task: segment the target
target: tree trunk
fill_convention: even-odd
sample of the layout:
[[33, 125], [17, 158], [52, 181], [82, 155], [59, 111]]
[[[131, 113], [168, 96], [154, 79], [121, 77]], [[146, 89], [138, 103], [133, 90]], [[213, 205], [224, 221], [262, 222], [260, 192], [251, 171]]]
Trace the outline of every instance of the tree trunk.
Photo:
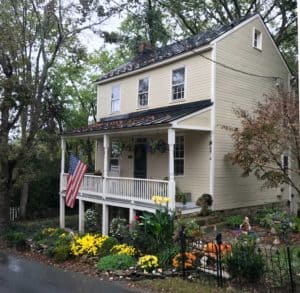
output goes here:
[[19, 215], [20, 219], [25, 219], [26, 217], [27, 204], [28, 200], [29, 190], [29, 185], [26, 181], [25, 183], [23, 183], [21, 195], [20, 202], [20, 213]]
[[8, 134], [6, 130], [8, 119], [8, 110], [4, 109], [1, 113], [2, 119], [2, 125], [0, 133], [0, 155], [1, 153], [0, 160], [0, 232], [9, 222], [9, 213], [10, 199], [9, 195], [10, 175], [9, 169], [8, 150]]

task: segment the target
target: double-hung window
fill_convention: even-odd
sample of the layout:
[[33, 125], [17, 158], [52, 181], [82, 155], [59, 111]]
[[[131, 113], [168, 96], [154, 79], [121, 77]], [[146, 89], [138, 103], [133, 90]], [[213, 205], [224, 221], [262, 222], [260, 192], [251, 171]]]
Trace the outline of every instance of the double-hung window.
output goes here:
[[262, 50], [262, 33], [258, 30], [254, 28], [253, 31], [253, 47], [257, 49]]
[[112, 113], [120, 111], [120, 87], [119, 85], [115, 85], [112, 87], [111, 102], [111, 111]]
[[174, 175], [176, 176], [180, 175], [184, 175], [184, 136], [176, 136], [175, 140], [174, 153]]
[[139, 80], [138, 95], [138, 107], [144, 107], [148, 106], [148, 98], [149, 84], [149, 80], [148, 78], [144, 78]]
[[184, 92], [185, 74], [185, 67], [174, 70], [173, 69], [172, 76], [172, 100], [179, 100], [184, 98]]

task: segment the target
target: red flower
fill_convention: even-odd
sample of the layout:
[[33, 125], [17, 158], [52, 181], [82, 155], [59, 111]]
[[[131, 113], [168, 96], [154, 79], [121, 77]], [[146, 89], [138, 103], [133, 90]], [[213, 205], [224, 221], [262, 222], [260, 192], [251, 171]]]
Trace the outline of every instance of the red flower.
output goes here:
[[140, 217], [138, 216], [136, 216], [134, 217], [135, 221], [139, 221], [140, 219]]

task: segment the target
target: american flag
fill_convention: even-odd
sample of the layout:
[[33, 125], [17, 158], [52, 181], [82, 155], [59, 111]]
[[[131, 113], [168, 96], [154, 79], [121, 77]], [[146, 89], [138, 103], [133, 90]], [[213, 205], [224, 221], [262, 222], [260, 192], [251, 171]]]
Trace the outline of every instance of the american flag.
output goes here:
[[72, 154], [70, 155], [69, 164], [69, 168], [67, 180], [66, 195], [66, 202], [67, 206], [73, 208], [75, 203], [76, 197], [81, 184], [85, 173], [87, 168], [87, 165], [85, 164], [77, 158]]

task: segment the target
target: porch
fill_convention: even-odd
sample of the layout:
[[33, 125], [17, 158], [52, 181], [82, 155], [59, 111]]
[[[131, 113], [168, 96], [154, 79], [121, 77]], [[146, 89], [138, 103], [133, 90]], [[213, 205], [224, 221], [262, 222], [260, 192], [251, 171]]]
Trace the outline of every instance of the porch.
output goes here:
[[[105, 129], [99, 129], [91, 131], [89, 127], [83, 131], [69, 134], [63, 136], [61, 146], [62, 150], [60, 192], [60, 226], [64, 228], [65, 206], [65, 192], [67, 180], [65, 157], [66, 149], [66, 139], [90, 139], [95, 141], [95, 174], [86, 174], [84, 178], [77, 197], [79, 204], [79, 230], [84, 231], [84, 218], [85, 202], [91, 202], [102, 206], [102, 234], [108, 234], [109, 220], [109, 206], [129, 209], [129, 222], [133, 221], [137, 211], [155, 212], [156, 207], [152, 199], [155, 194], [168, 199], [168, 209], [175, 211], [176, 207], [186, 213], [200, 211], [195, 205], [195, 198], [203, 193], [209, 193], [211, 184], [211, 141], [210, 118], [210, 109], [206, 104], [205, 110], [188, 115], [187, 110], [183, 108], [184, 116], [180, 111], [180, 119], [173, 119], [171, 123], [148, 123], [146, 128], [139, 118], [137, 126], [124, 129], [114, 129], [110, 126], [110, 122], [117, 122], [111, 118], [105, 122]], [[193, 195], [191, 202], [184, 205], [176, 203], [175, 197], [176, 189]], [[156, 146], [158, 151], [149, 150], [149, 145], [160, 141], [160, 148]], [[122, 153], [116, 151], [116, 142], [123, 145]], [[178, 136], [184, 138], [182, 148], [178, 148]], [[164, 121], [160, 116], [159, 121]], [[180, 174], [180, 170], [185, 174]]]

